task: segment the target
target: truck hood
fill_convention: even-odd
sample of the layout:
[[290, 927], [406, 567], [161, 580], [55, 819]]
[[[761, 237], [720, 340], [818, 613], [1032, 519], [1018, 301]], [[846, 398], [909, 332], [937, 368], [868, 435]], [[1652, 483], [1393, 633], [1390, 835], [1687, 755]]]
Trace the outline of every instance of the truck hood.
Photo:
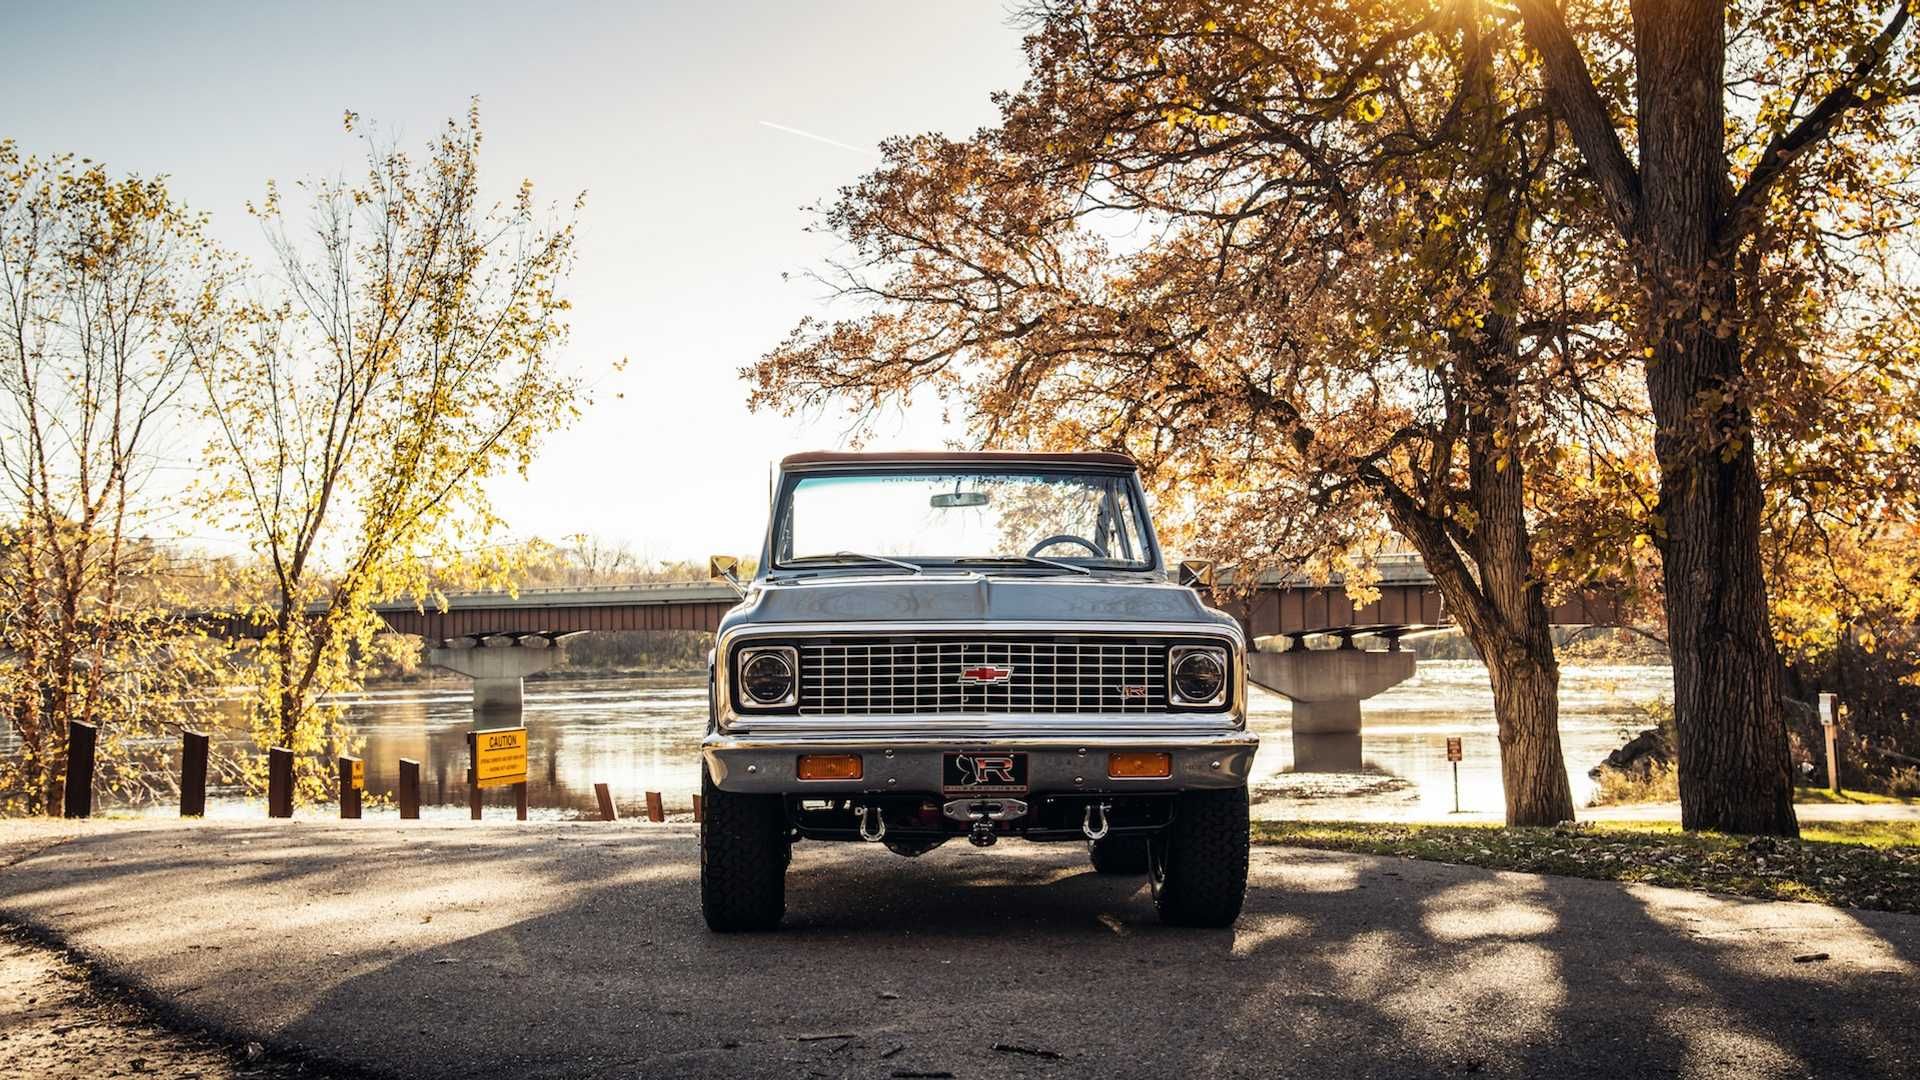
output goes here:
[[1006, 576], [983, 574], [937, 575], [887, 574], [812, 578], [795, 581], [762, 582], [728, 623], [849, 622], [1049, 622], [1082, 623], [1147, 622], [1235, 625], [1231, 617], [1205, 606], [1192, 589], [1166, 582], [1111, 578]]

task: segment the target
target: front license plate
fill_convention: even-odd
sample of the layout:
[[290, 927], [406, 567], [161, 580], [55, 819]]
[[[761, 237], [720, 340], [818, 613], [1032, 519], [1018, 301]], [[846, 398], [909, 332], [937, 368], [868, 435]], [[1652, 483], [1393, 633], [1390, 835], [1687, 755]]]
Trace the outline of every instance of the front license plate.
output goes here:
[[1027, 754], [1023, 752], [950, 752], [943, 755], [943, 794], [1024, 794], [1029, 787]]

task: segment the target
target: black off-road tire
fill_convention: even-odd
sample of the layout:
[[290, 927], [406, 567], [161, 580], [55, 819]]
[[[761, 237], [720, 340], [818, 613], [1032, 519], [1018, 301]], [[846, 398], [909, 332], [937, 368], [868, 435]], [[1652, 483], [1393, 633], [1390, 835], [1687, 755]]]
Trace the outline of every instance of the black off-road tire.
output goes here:
[[703, 817], [700, 836], [700, 873], [702, 912], [709, 929], [719, 932], [770, 930], [776, 928], [785, 911], [785, 872], [791, 857], [788, 827], [781, 796], [729, 793], [718, 789], [703, 768]]
[[1148, 841], [1144, 836], [1112, 836], [1088, 842], [1090, 860], [1094, 871], [1104, 875], [1145, 875], [1149, 869]]
[[1178, 926], [1219, 928], [1231, 926], [1242, 910], [1251, 855], [1248, 789], [1240, 788], [1192, 791], [1180, 795], [1174, 822], [1153, 841], [1149, 849], [1152, 863], [1149, 875], [1156, 907], [1163, 923]]

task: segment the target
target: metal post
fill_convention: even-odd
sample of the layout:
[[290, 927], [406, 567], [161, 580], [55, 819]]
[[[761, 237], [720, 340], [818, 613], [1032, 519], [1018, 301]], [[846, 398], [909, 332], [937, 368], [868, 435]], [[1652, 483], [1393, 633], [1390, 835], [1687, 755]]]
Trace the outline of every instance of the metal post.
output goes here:
[[469, 765], [467, 776], [470, 816], [471, 820], [482, 820], [482, 792], [478, 782], [477, 761], [477, 741], [474, 732], [468, 731], [466, 738], [469, 755]]
[[528, 821], [528, 786], [526, 781], [522, 781], [513, 785], [516, 808], [516, 821]]
[[269, 781], [268, 810], [270, 818], [288, 818], [292, 817], [294, 769], [293, 754], [289, 748], [274, 747], [269, 749]]
[[81, 818], [90, 817], [92, 806], [92, 792], [97, 736], [97, 725], [80, 721], [72, 721], [67, 724], [67, 763], [64, 794], [64, 816], [68, 818]]
[[182, 737], [181, 794], [180, 811], [182, 817], [203, 817], [205, 813], [206, 788], [210, 748], [209, 736], [202, 732], [183, 730]]
[[1819, 697], [1819, 710], [1825, 737], [1826, 758], [1829, 789], [1836, 795], [1842, 792], [1839, 777], [1839, 761], [1837, 699], [1833, 693], [1822, 693]]
[[645, 797], [648, 820], [655, 823], [664, 822], [665, 819], [661, 792], [647, 791]]
[[1455, 760], [1452, 764], [1453, 780], [1454, 802], [1454, 813], [1460, 813], [1459, 762]]
[[618, 821], [618, 814], [609, 787], [606, 783], [595, 783], [594, 788], [602, 819], [608, 821]]
[[338, 758], [338, 773], [340, 789], [340, 817], [345, 820], [355, 820], [362, 818], [362, 804], [361, 791], [355, 785], [355, 765], [361, 763], [359, 758], [343, 755]]
[[703, 813], [703, 797], [699, 794], [692, 795], [693, 814], [695, 822], [701, 822], [704, 820]]
[[417, 820], [420, 815], [420, 763], [415, 759], [400, 758], [399, 762], [397, 798], [401, 820]]

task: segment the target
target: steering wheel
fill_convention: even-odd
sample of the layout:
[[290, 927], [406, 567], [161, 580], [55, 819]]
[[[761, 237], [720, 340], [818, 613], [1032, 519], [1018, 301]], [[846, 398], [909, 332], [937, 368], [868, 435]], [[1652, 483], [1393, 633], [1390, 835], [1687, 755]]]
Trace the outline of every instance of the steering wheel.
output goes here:
[[1041, 540], [1028, 549], [1027, 557], [1032, 558], [1047, 548], [1059, 543], [1068, 543], [1084, 547], [1096, 557], [1103, 559], [1109, 557], [1104, 548], [1092, 541], [1072, 534], [1057, 534]]

